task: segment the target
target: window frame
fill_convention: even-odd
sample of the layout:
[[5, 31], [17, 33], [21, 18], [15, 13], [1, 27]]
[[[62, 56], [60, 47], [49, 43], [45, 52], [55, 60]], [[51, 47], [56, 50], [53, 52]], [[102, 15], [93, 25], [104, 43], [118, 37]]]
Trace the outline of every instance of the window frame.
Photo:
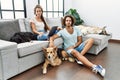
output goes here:
[[[59, 13], [62, 13], [63, 17], [64, 15], [64, 0], [62, 1], [63, 3], [62, 7], [63, 5], [63, 8], [61, 12], [59, 9], [59, 1], [60, 1], [62, 0], [58, 0], [58, 11], [54, 11], [54, 1], [56, 0], [52, 0], [52, 5], [53, 3], [52, 8], [52, 10], [50, 11], [49, 9], [48, 11], [47, 0], [46, 1], [46, 9], [42, 9], [44, 10], [42, 11], [46, 13], [46, 17], [50, 17], [47, 15], [50, 13], [52, 13], [52, 17], [56, 17], [54, 15], [54, 13], [58, 13], [58, 17], [60, 17]], [[40, 4], [40, 1], [42, 0], [38, 0], [38, 4]]]
[[15, 6], [14, 3], [15, 5], [14, 0], [12, 0], [12, 5], [13, 9], [3, 9], [1, 8], [1, 4], [2, 4], [0, 0], [0, 18], [3, 19], [4, 19], [3, 16], [2, 12], [10, 12], [8, 11], [13, 12], [13, 19], [16, 19], [16, 13], [14, 12], [23, 12], [25, 14], [23, 15], [25, 19], [27, 17], [26, 8], [26, 0], [23, 0], [23, 10], [18, 10], [20, 9], [15, 10]]

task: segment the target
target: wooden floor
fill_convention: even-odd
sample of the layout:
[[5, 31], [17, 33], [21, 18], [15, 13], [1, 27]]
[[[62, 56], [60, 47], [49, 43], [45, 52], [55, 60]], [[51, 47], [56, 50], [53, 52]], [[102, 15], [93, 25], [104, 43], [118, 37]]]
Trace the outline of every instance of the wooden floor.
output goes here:
[[8, 80], [119, 80], [120, 76], [120, 70], [119, 72], [120, 68], [120, 43], [116, 43], [110, 42], [107, 48], [106, 48], [102, 51], [101, 51], [99, 55], [95, 56], [95, 55], [86, 54], [85, 56], [92, 62], [96, 64], [100, 64], [106, 68], [106, 74], [104, 78], [103, 79], [100, 75], [96, 74], [95, 74], [91, 71], [92, 70], [84, 66], [78, 65], [77, 63], [73, 63], [66, 61], [63, 62], [62, 65], [61, 65], [57, 67], [49, 67], [48, 69], [48, 73], [45, 75], [42, 74], [42, 64], [35, 67], [25, 72], [10, 79]]

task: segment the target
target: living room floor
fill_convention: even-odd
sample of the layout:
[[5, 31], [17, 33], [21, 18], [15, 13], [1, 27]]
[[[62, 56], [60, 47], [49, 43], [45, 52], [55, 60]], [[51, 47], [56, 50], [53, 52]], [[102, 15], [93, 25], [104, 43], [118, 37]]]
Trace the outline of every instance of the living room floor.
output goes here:
[[53, 67], [49, 66], [48, 71], [48, 73], [44, 75], [42, 73], [42, 66], [43, 64], [38, 65], [31, 69], [26, 71], [25, 72], [14, 77], [8, 80], [119, 80], [120, 76], [119, 77], [120, 73], [120, 61], [119, 63], [120, 59], [120, 43], [110, 42], [109, 43], [109, 44], [107, 48], [106, 48], [102, 51], [96, 56], [97, 55], [86, 54], [85, 56], [92, 62], [96, 64], [100, 64], [106, 68], [106, 74], [104, 78], [103, 78], [99, 75], [92, 72], [91, 69], [88, 68], [84, 66], [80, 65], [79, 65], [76, 63], [75, 62], [73, 63], [66, 61], [63, 62], [62, 65], [55, 67]]

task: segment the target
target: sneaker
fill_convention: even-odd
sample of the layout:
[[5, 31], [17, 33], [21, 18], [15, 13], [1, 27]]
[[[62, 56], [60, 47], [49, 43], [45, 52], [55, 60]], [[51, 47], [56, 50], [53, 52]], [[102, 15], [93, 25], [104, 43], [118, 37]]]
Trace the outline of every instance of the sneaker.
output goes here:
[[78, 64], [83, 65], [83, 63], [77, 59], [74, 60], [78, 63]]
[[94, 66], [92, 71], [96, 73], [99, 73], [103, 78], [105, 75], [105, 69], [100, 65], [96, 65], [95, 68]]

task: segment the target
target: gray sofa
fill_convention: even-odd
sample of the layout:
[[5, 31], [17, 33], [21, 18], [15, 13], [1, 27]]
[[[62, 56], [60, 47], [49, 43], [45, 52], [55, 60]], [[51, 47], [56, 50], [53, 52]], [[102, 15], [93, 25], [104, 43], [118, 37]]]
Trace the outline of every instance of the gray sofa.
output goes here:
[[[31, 32], [31, 30], [29, 20], [31, 19], [25, 18], [27, 19], [23, 19], [7, 20], [0, 20], [0, 80], [6, 80], [31, 68], [43, 62], [44, 60], [44, 56], [42, 51], [42, 47], [47, 47], [49, 43], [49, 41], [35, 41], [35, 40], [31, 42], [27, 42], [18, 44], [14, 42], [10, 42], [9, 40], [11, 36], [13, 36], [14, 33], [19, 32]], [[95, 34], [89, 34], [85, 36], [83, 36], [83, 40], [85, 40], [90, 37], [94, 38], [95, 40], [93, 47], [87, 52], [90, 53], [97, 55], [102, 49], [103, 49], [108, 46], [108, 41], [111, 37], [112, 36], [107, 36]], [[61, 23], [61, 18], [46, 18], [46, 20], [49, 26], [62, 26]], [[57, 38], [54, 42], [56, 46], [61, 47], [62, 47], [63, 40], [61, 38]]]
[[[42, 51], [42, 47], [47, 47], [49, 42], [50, 41], [39, 41], [27, 42], [19, 44], [18, 44], [14, 42], [10, 42], [9, 40], [12, 35], [16, 32], [31, 32], [30, 24], [29, 23], [29, 19], [18, 19], [14, 20], [0, 20], [0, 80], [5, 80], [14, 76], [18, 74], [35, 66], [43, 62], [44, 60], [43, 52]], [[49, 23], [50, 26], [57, 26], [55, 25], [61, 26], [61, 18], [50, 18], [45, 20]], [[59, 38], [55, 40], [55, 45], [59, 47], [61, 47], [63, 42], [61, 38]], [[51, 25], [51, 21], [53, 21], [52, 23]]]

